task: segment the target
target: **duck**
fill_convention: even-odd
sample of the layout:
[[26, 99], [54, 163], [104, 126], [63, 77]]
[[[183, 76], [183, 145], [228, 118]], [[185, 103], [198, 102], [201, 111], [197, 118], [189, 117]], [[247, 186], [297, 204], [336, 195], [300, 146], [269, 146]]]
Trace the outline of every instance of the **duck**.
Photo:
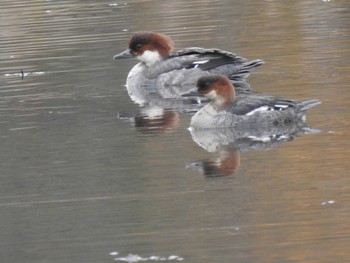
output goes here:
[[[114, 56], [113, 59], [116, 60], [127, 58], [136, 58], [140, 62], [133, 67], [128, 74], [126, 83], [126, 87], [130, 95], [136, 100], [146, 96], [151, 93], [158, 93], [164, 98], [180, 98], [196, 94], [196, 82], [202, 76], [215, 75], [220, 74], [225, 75], [232, 81], [244, 81], [255, 67], [261, 66], [264, 62], [262, 59], [249, 60], [233, 53], [215, 48], [189, 47], [174, 52], [174, 44], [171, 38], [165, 34], [154, 32], [143, 31], [134, 33], [130, 39], [128, 49]], [[245, 85], [243, 89], [237, 89], [237, 92], [248, 93], [252, 90]]]
[[213, 129], [217, 128], [242, 127], [250, 128], [259, 127], [259, 128], [272, 126], [286, 125], [297, 122], [306, 120], [306, 111], [311, 108], [321, 103], [318, 99], [313, 99], [300, 102], [266, 94], [254, 92], [249, 94], [236, 94], [235, 89], [229, 78], [224, 75], [212, 75], [199, 78], [197, 82], [198, 92], [211, 101], [203, 107], [192, 116], [190, 123], [190, 129]]
[[322, 131], [309, 127], [306, 123], [301, 120], [295, 123], [291, 123], [284, 125], [264, 127], [254, 127], [250, 128], [244, 127], [235, 127], [215, 129], [190, 129], [192, 140], [199, 146], [209, 153], [215, 153], [216, 157], [198, 160], [185, 165], [186, 168], [197, 171], [207, 178], [230, 176], [235, 174], [239, 169], [241, 160], [240, 155], [248, 152], [257, 151], [267, 151], [284, 145], [291, 142], [299, 137], [304, 135], [317, 134]]

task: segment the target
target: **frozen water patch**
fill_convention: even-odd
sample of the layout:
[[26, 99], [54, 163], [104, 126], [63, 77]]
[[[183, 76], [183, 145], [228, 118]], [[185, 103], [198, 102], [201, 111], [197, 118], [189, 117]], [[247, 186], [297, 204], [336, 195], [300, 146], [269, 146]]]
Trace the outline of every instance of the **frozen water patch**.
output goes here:
[[[115, 261], [127, 262], [130, 263], [148, 261], [182, 261], [185, 259], [180, 256], [176, 255], [164, 256], [157, 256], [153, 255], [148, 257], [143, 257], [139, 255], [135, 254], [128, 254], [127, 256], [119, 257], [114, 258]], [[115, 256], [119, 254], [118, 252], [114, 251], [113, 251], [109, 253], [111, 256]]]

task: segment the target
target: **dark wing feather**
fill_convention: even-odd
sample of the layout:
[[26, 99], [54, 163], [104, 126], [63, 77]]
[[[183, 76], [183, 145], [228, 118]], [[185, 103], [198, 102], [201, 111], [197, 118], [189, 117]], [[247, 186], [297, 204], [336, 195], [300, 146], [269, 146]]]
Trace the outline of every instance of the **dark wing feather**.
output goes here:
[[169, 58], [180, 56], [197, 55], [199, 61], [204, 61], [208, 60], [207, 62], [201, 63], [194, 63], [188, 67], [197, 67], [203, 70], [209, 70], [216, 67], [228, 64], [240, 64], [248, 61], [247, 59], [230, 52], [217, 49], [209, 49], [197, 47], [189, 47], [191, 48], [186, 48], [178, 51], [171, 55]]

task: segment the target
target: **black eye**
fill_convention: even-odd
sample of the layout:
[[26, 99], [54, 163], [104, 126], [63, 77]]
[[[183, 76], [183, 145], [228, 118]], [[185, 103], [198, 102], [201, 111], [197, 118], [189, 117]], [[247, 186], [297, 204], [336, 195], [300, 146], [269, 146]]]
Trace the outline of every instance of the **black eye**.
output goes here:
[[204, 83], [204, 87], [207, 88], [209, 88], [210, 87], [212, 83], [207, 81], [207, 82]]
[[137, 50], [141, 49], [143, 45], [142, 44], [138, 44], [135, 46], [136, 50]]

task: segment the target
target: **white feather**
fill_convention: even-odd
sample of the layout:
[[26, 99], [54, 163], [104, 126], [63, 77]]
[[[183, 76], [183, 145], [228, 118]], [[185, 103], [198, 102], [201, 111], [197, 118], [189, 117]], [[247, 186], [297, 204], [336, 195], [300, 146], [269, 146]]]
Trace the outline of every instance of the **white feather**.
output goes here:
[[290, 106], [282, 104], [277, 104], [274, 106], [282, 108], [287, 108]]
[[217, 97], [218, 96], [216, 91], [214, 90], [210, 91], [209, 93], [205, 94], [206, 97], [212, 100], [216, 99]]
[[255, 109], [245, 114], [248, 116], [254, 114], [255, 112], [264, 111], [268, 111], [270, 107], [266, 106], [262, 106], [260, 107]]
[[161, 61], [162, 60], [162, 56], [160, 55], [158, 51], [154, 51], [146, 50], [141, 55], [137, 56], [137, 60], [138, 59], [143, 62], [148, 66], [150, 66], [157, 62]]
[[249, 136], [247, 137], [254, 141], [269, 142], [271, 141], [271, 138], [269, 136], [263, 137], [251, 136]]
[[192, 63], [194, 64], [204, 64], [210, 61], [208, 60], [205, 60], [201, 61], [196, 61]]

